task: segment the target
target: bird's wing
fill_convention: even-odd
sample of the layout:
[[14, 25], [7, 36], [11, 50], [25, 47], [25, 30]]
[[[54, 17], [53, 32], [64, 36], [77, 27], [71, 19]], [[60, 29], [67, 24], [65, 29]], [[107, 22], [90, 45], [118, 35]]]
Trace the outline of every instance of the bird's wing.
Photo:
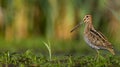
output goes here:
[[95, 30], [90, 29], [90, 32], [96, 36], [97, 37], [103, 40], [103, 41], [107, 41], [107, 39], [102, 33], [97, 31], [94, 29]]
[[99, 30], [98, 32], [106, 41], [107, 39]]
[[91, 42], [97, 46], [102, 47], [106, 47], [106, 45], [107, 47], [106, 42], [108, 42], [106, 38], [103, 34], [100, 33], [95, 30], [90, 29], [92, 30], [90, 30], [91, 36]]

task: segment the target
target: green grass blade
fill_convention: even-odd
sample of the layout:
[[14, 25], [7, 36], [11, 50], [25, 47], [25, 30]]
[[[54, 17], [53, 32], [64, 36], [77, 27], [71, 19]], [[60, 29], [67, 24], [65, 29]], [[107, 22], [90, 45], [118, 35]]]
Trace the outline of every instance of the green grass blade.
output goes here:
[[43, 41], [44, 45], [47, 47], [49, 54], [49, 58], [51, 61], [51, 52], [50, 41], [47, 45], [47, 43]]

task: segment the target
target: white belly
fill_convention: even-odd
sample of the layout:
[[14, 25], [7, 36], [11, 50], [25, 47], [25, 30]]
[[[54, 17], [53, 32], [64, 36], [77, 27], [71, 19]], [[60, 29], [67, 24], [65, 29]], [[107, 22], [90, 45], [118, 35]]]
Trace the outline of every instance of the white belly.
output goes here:
[[100, 48], [91, 43], [89, 39], [88, 38], [84, 36], [84, 39], [89, 46], [95, 49], [100, 49]]

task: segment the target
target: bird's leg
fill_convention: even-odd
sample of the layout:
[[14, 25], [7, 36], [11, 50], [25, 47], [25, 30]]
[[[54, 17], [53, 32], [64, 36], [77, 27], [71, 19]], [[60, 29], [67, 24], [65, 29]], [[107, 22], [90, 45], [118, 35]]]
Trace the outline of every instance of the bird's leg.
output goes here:
[[96, 49], [97, 53], [98, 58], [99, 56], [99, 51], [97, 50]]
[[99, 59], [99, 51], [96, 49], [97, 54], [95, 58], [95, 60]]

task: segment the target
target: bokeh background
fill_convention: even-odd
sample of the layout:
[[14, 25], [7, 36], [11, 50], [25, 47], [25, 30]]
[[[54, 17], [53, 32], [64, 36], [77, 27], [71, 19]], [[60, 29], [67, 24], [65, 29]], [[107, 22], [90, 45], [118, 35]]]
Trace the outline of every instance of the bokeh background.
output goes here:
[[[120, 0], [0, 0], [0, 52], [8, 50], [10, 51], [21, 52], [25, 51], [29, 49], [34, 51], [35, 53], [48, 54], [47, 48], [46, 47], [43, 43], [43, 41], [47, 43], [50, 42], [52, 51], [52, 55], [93, 55], [95, 54], [95, 50], [91, 49], [85, 42], [83, 38], [84, 24], [80, 26], [77, 30], [70, 34], [70, 30], [82, 20], [85, 15], [90, 14], [93, 16], [93, 23], [95, 28], [103, 33], [113, 45], [115, 50], [117, 54], [119, 54], [120, 48]], [[110, 52], [104, 51], [103, 51], [104, 54]]]

